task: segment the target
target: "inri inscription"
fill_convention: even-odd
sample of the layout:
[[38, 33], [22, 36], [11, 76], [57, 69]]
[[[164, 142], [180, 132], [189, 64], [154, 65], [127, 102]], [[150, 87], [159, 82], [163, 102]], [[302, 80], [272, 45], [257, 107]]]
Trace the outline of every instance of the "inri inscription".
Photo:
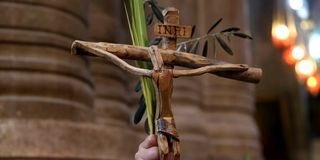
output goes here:
[[172, 38], [191, 38], [192, 26], [176, 25], [156, 24], [154, 30], [155, 35], [160, 36], [162, 36]]

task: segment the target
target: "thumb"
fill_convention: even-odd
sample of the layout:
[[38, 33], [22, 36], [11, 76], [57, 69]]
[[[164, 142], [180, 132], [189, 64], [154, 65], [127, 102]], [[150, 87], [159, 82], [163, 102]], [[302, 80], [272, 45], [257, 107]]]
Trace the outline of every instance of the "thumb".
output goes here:
[[156, 135], [150, 135], [141, 143], [141, 147], [147, 149], [152, 147], [157, 146], [157, 144]]

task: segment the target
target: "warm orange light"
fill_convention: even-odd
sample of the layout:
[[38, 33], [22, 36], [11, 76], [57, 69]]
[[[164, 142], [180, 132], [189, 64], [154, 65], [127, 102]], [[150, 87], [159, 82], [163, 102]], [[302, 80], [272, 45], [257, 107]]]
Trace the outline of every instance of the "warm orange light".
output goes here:
[[298, 61], [304, 58], [306, 54], [304, 48], [300, 46], [296, 46], [292, 49], [291, 53], [293, 58], [297, 61]]
[[289, 38], [289, 30], [287, 26], [282, 24], [283, 25], [279, 25], [275, 27], [274, 31], [274, 35], [277, 39], [281, 40], [285, 40]]
[[295, 36], [294, 31], [290, 31], [293, 29], [290, 30], [287, 25], [281, 24], [277, 24], [279, 25], [274, 25], [272, 28], [272, 40], [275, 45], [279, 47], [287, 47], [293, 44], [295, 40], [296, 34]]
[[292, 65], [293, 65], [298, 61], [302, 60], [306, 55], [304, 47], [300, 46], [293, 46], [295, 47], [291, 47], [286, 50], [283, 55], [283, 58], [287, 64]]
[[308, 78], [307, 81], [307, 86], [310, 88], [314, 88], [318, 86], [318, 81], [316, 77], [314, 76], [312, 76]]
[[315, 76], [308, 77], [307, 82], [306, 80], [307, 89], [309, 92], [311, 94], [315, 96], [319, 93], [320, 89], [320, 77], [317, 75]]
[[297, 62], [295, 58], [293, 57], [292, 52], [292, 48], [288, 48], [288, 49], [284, 51], [283, 56], [284, 61], [289, 65], [293, 65]]
[[283, 48], [282, 47], [286, 48], [293, 45], [295, 41], [297, 36], [296, 23], [295, 15], [292, 12], [283, 10], [278, 8], [274, 14], [274, 17], [272, 21], [272, 30], [271, 32], [272, 36], [272, 40], [275, 46], [279, 47]]
[[302, 60], [297, 63], [296, 62], [295, 68], [295, 72], [296, 70], [297, 75], [304, 79], [305, 78], [311, 76], [315, 73], [317, 69], [316, 65], [314, 61], [307, 59], [303, 59], [305, 60]]

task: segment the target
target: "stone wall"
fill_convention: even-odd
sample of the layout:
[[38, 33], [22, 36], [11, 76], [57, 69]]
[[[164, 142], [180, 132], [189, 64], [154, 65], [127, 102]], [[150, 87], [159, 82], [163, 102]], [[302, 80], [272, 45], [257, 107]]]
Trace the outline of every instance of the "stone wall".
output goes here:
[[[129, 90], [129, 77], [126, 72], [100, 58], [90, 58], [90, 71], [92, 74], [95, 86], [95, 103], [94, 108], [96, 115], [95, 122], [105, 128], [111, 133], [116, 134], [122, 137], [115, 142], [120, 148], [111, 153], [114, 156], [110, 156], [110, 158], [114, 157], [122, 159], [132, 159], [137, 149], [138, 143], [135, 132], [132, 128], [131, 123], [131, 111], [129, 107], [131, 96], [128, 92]], [[129, 32], [126, 32], [127, 26], [121, 21], [126, 18], [119, 11], [123, 4], [123, 2], [118, 0], [93, 0], [90, 1], [89, 28], [90, 40], [95, 41], [99, 41], [121, 43], [126, 43], [129, 36]], [[111, 136], [104, 138], [112, 140], [115, 137]], [[127, 35], [121, 34], [122, 33], [127, 33]], [[130, 141], [132, 143], [126, 143]], [[110, 146], [108, 147], [112, 148], [114, 147]]]
[[86, 132], [87, 129], [82, 126], [83, 123], [89, 123], [93, 121], [94, 116], [92, 108], [93, 102], [93, 86], [90, 75], [87, 68], [87, 63], [83, 58], [71, 56], [68, 52], [73, 39], [82, 39], [86, 37], [87, 31], [87, 24], [86, 20], [87, 8], [87, 2], [78, 3], [78, 0], [62, 1], [17, 0], [15, 1], [0, 1], [0, 13], [1, 17], [0, 28], [0, 103], [0, 111], [1, 119], [0, 128], [1, 132], [0, 151], [0, 157], [47, 157], [74, 156], [83, 150], [75, 145], [84, 146], [83, 142], [76, 132]]
[[[124, 141], [127, 136], [123, 133], [131, 135], [124, 130], [129, 118], [129, 111], [124, 96], [118, 95], [124, 93], [123, 81], [118, 82], [123, 76], [112, 75], [117, 79], [109, 78], [104, 78], [111, 74], [106, 68], [114, 70], [112, 66], [100, 62], [89, 65], [90, 61], [83, 58], [70, 55], [70, 47], [73, 40], [78, 39], [96, 39], [88, 26], [96, 19], [91, 18], [88, 22], [88, 16], [93, 12], [90, 8], [92, 1], [79, 0], [57, 1], [27, 0], [5, 0], [0, 2], [0, 14], [2, 18], [0, 25], [0, 78], [0, 140], [0, 159], [49, 159], [130, 159], [125, 156], [132, 157], [132, 153], [123, 154], [126, 150]], [[111, 94], [108, 84], [114, 82], [110, 86], [117, 86], [118, 94]], [[104, 98], [108, 99], [108, 106], [100, 105]], [[91, 77], [91, 73], [98, 76]], [[109, 112], [109, 108], [115, 109]], [[88, 67], [92, 70], [90, 74]]]

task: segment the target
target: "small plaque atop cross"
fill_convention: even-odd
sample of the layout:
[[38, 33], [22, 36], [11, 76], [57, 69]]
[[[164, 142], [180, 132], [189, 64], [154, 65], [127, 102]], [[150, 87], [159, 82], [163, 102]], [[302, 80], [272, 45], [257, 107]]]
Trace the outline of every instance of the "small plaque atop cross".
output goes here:
[[180, 25], [179, 24], [179, 12], [176, 8], [168, 7], [170, 8], [166, 8], [163, 12], [164, 16], [164, 24], [156, 24], [154, 27], [154, 34], [161, 37], [166, 38], [168, 39], [167, 46], [163, 47], [165, 49], [170, 49], [175, 50], [176, 48], [177, 37], [178, 38], [191, 38], [192, 32], [192, 26]]
[[173, 38], [191, 38], [192, 26], [178, 25], [173, 25], [157, 24], [154, 29], [155, 33], [155, 35], [164, 37]]

